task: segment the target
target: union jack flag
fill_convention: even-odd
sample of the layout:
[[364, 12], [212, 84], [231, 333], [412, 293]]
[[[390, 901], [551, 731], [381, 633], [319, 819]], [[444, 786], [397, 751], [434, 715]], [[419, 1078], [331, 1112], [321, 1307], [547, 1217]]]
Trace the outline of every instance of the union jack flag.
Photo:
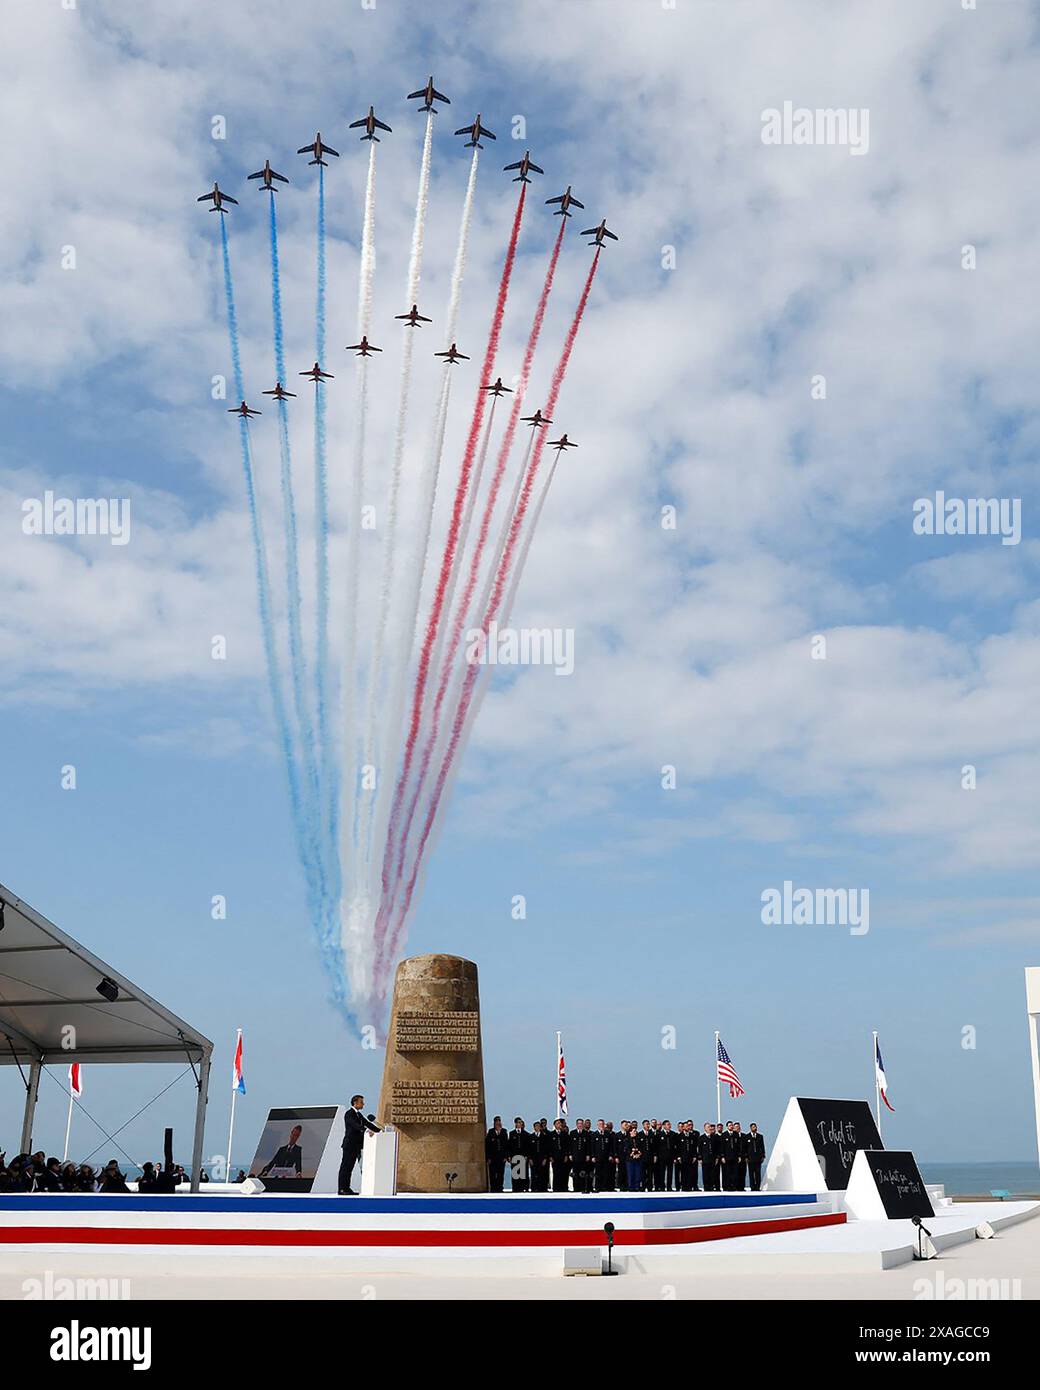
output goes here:
[[558, 1033], [558, 1051], [557, 1104], [557, 1117], [562, 1118], [568, 1115], [565, 1063], [561, 1037]]
[[727, 1052], [720, 1038], [717, 1038], [717, 1072], [718, 1080], [729, 1087], [730, 1098], [735, 1099], [745, 1094], [743, 1087]]

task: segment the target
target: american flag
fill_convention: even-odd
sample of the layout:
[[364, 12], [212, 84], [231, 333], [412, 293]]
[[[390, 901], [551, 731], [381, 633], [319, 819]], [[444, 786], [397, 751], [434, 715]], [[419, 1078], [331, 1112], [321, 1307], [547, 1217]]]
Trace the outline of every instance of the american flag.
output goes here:
[[561, 1037], [558, 1032], [557, 1037], [558, 1044], [557, 1091], [557, 1118], [562, 1118], [568, 1115], [565, 1063]]
[[718, 1080], [729, 1087], [730, 1098], [735, 1099], [746, 1094], [729, 1056], [720, 1038], [717, 1038], [717, 1070]]

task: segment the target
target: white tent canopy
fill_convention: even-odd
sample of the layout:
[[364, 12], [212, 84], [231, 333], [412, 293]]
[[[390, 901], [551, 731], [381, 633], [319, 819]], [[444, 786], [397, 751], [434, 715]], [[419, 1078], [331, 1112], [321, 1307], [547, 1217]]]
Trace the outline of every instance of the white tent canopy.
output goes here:
[[79, 944], [0, 884], [0, 1063], [28, 1068], [21, 1149], [28, 1149], [42, 1065], [83, 1061], [112, 1063], [189, 1062], [196, 1071], [198, 1094], [191, 1177], [193, 1191], [198, 1185], [202, 1155], [204, 1119], [213, 1044], [200, 1033]]

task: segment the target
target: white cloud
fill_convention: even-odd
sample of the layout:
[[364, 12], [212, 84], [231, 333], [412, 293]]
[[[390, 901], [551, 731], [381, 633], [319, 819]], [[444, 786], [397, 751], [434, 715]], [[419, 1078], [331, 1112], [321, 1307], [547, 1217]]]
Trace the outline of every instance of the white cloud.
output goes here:
[[[513, 92], [530, 90], [529, 143], [561, 139], [545, 184], [573, 183], [593, 222], [605, 213], [623, 240], [608, 249], [557, 416], [582, 447], [562, 463], [531, 560], [516, 617], [577, 628], [578, 670], [567, 681], [532, 671], [486, 702], [465, 790], [476, 814], [493, 801], [515, 822], [608, 814], [617, 796], [673, 761], [691, 785], [745, 779], [719, 826], [748, 839], [813, 839], [817, 829], [800, 798], [822, 797], [820, 819], [854, 835], [893, 837], [965, 866], [1036, 864], [1035, 805], [1025, 779], [1040, 651], [1029, 595], [1035, 543], [997, 557], [966, 549], [936, 559], [889, 544], [891, 528], [908, 538], [911, 499], [939, 485], [965, 495], [1019, 487], [1036, 442], [1033, 302], [1023, 290], [1035, 258], [1037, 136], [1027, 117], [1039, 65], [1026, 6], [971, 14], [942, 3], [784, 6], [711, 4], [686, 7], [528, 3], [523, 35], [476, 11], [434, 54], [467, 88], [480, 89], [482, 53], [504, 66], [512, 85], [486, 99], [504, 129]], [[311, 362], [313, 186], [293, 153], [311, 126], [342, 134], [361, 89], [429, 68], [425, 45], [387, 4], [372, 14], [319, 4], [301, 27], [274, 4], [226, 4], [211, 13], [178, 3], [139, 13], [104, 4], [92, 19], [22, 1], [7, 27], [19, 60], [0, 98], [10, 142], [0, 234], [8, 292], [0, 355], [10, 386], [41, 391], [45, 410], [73, 401], [86, 436], [99, 410], [86, 390], [111, 380], [122, 409], [154, 431], [157, 450], [194, 458], [209, 497], [179, 505], [112, 441], [108, 473], [132, 475], [138, 528], [125, 554], [30, 539], [0, 548], [6, 698], [30, 694], [41, 675], [71, 685], [213, 683], [210, 630], [232, 633], [241, 677], [261, 678], [251, 571], [234, 434], [208, 396], [210, 375], [228, 368], [212, 225], [193, 200], [216, 175], [244, 189], [232, 232], [249, 392], [271, 383], [265, 240], [242, 174], [278, 150], [295, 183], [279, 200], [291, 370]], [[373, 419], [373, 474], [384, 479], [411, 206], [418, 121], [398, 106], [395, 136], [380, 147], [377, 318], [387, 346]], [[356, 222], [364, 166], [352, 141], [330, 176], [330, 353], [339, 364], [329, 410], [335, 522], [341, 538], [353, 400], [342, 344], [353, 339]], [[499, 174], [505, 132], [486, 160], [458, 342], [481, 344], [511, 202]], [[784, 101], [871, 108], [871, 153], [762, 146], [760, 111]], [[443, 304], [466, 165], [439, 130], [424, 297]], [[517, 365], [543, 253], [526, 255], [550, 230], [536, 189], [502, 349], [503, 375]], [[902, 604], [922, 591], [938, 600], [983, 599], [999, 608], [992, 633], [926, 629]], [[555, 345], [587, 263], [571, 227], [545, 335]], [[1, 476], [5, 536], [23, 495], [50, 482], [32, 457]], [[311, 521], [306, 396], [294, 405], [301, 523]], [[277, 507], [276, 462], [265, 418], [255, 430], [265, 512]], [[410, 470], [424, 445], [433, 377], [417, 374]], [[639, 853], [691, 832], [659, 823], [628, 839]], [[228, 142], [216, 149], [207, 125], [221, 111], [231, 120]], [[466, 419], [453, 416], [446, 466], [458, 460]], [[984, 766], [977, 793], [959, 791], [959, 767]], [[544, 392], [553, 350], [538, 359], [531, 401]], [[809, 637], [827, 633], [828, 661], [810, 660]], [[678, 505], [678, 531], [661, 531], [659, 507]], [[979, 269], [960, 270], [963, 243], [979, 246]], [[812, 374], [827, 375], [827, 400], [809, 398]], [[471, 399], [475, 369], [457, 381], [457, 403]], [[663, 245], [677, 246], [678, 269], [660, 270]], [[76, 245], [78, 269], [59, 269], [64, 244]], [[338, 570], [334, 631], [344, 620]]]

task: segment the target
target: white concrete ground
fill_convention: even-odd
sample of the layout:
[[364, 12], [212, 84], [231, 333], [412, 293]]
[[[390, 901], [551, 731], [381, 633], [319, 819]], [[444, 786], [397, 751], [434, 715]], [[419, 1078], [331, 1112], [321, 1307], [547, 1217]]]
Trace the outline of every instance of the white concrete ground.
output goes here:
[[619, 1299], [650, 1300], [682, 1299], [767, 1300], [814, 1299], [922, 1300], [976, 1298], [1040, 1299], [1040, 1219], [1033, 1216], [1003, 1228], [992, 1241], [972, 1240], [946, 1249], [936, 1261], [907, 1263], [896, 1268], [841, 1272], [806, 1269], [803, 1273], [789, 1260], [771, 1271], [750, 1254], [737, 1272], [726, 1259], [715, 1265], [699, 1259], [690, 1273], [649, 1274], [627, 1273], [616, 1278], [565, 1278], [560, 1275], [466, 1275], [459, 1260], [434, 1275], [404, 1271], [362, 1274], [344, 1271], [343, 1263], [331, 1257], [177, 1255], [172, 1252], [111, 1254], [88, 1252], [62, 1253], [39, 1251], [0, 1254], [0, 1299], [23, 1299], [43, 1288], [65, 1289], [54, 1280], [111, 1280], [114, 1293], [134, 1299], [222, 1299], [323, 1300], [402, 1299], [406, 1300]]

